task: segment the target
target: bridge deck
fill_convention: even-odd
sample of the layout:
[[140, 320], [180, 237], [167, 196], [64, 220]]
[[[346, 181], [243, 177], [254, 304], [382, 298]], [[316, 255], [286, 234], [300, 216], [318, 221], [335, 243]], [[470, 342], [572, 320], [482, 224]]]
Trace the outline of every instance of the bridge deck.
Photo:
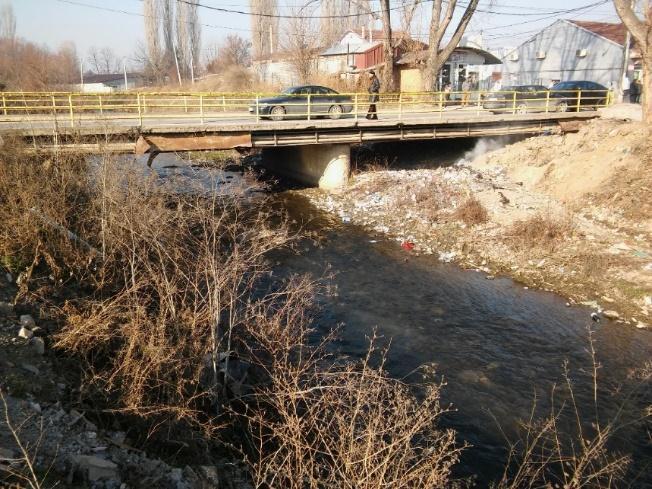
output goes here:
[[[73, 128], [50, 121], [32, 121], [26, 118], [0, 122], [0, 133], [12, 133], [37, 141], [44, 147], [72, 145], [80, 149], [97, 150], [99, 144], [106, 146], [108, 140], [113, 150], [146, 152], [151, 149], [170, 151], [302, 145], [312, 144], [357, 143], [380, 141], [395, 141], [522, 134], [535, 134], [576, 129], [578, 123], [598, 116], [597, 111], [568, 112], [564, 113], [496, 114], [486, 111], [457, 110], [449, 112], [410, 114], [401, 118], [381, 116], [379, 120], [373, 121], [352, 118], [307, 120], [261, 121], [233, 118], [206, 119], [203, 124], [167, 117], [163, 119], [150, 118], [142, 126], [131, 120], [107, 120], [97, 117], [85, 117], [77, 121], [77, 126]], [[139, 140], [139, 149], [135, 145]]]

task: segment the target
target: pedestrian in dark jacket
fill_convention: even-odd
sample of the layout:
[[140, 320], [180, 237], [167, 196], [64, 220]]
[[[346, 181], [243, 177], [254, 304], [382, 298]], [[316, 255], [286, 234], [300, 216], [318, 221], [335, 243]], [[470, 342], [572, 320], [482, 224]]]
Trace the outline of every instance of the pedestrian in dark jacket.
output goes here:
[[631, 84], [629, 94], [631, 104], [632, 103], [640, 103], [640, 98], [642, 89], [642, 85], [639, 79], [635, 79]]
[[369, 100], [370, 104], [366, 118], [372, 120], [378, 120], [376, 103], [379, 101], [380, 82], [373, 70], [369, 72], [370, 83], [368, 88], [368, 92], [370, 95]]

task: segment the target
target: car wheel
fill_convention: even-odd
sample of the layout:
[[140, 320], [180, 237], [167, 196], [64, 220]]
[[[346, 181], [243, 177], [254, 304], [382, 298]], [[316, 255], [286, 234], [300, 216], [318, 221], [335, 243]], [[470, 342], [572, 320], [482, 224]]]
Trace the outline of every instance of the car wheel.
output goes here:
[[286, 111], [284, 107], [282, 106], [274, 106], [270, 111], [270, 119], [274, 121], [282, 121], [286, 115]]
[[343, 112], [343, 110], [342, 106], [338, 105], [334, 105], [329, 108], [328, 112], [328, 116], [332, 119], [338, 119], [342, 116]]
[[528, 112], [528, 108], [527, 104], [523, 103], [521, 103], [517, 106], [516, 111], [516, 113], [519, 114], [527, 114]]
[[568, 108], [568, 103], [565, 101], [561, 101], [563, 102], [559, 102], [556, 107], [557, 108], [557, 112], [568, 112], [569, 106]]

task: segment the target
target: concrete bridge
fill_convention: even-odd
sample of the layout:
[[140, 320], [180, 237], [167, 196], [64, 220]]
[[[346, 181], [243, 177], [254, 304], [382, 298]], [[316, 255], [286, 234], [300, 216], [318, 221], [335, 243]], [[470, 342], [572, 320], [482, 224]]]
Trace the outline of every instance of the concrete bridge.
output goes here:
[[[508, 135], [533, 135], [577, 130], [581, 122], [597, 116], [597, 107], [578, 107], [571, 112], [555, 112], [547, 105], [536, 112], [528, 113], [506, 104], [504, 110], [484, 110], [479, 96], [466, 107], [451, 103], [432, 93], [422, 96], [409, 98], [401, 93], [397, 99], [381, 100], [378, 120], [365, 120], [367, 104], [358, 101], [358, 94], [350, 113], [339, 115], [336, 120], [317, 118], [309, 112], [293, 120], [270, 121], [249, 113], [258, 96], [235, 100], [221, 94], [221, 103], [217, 108], [203, 99], [189, 107], [187, 99], [195, 94], [149, 96], [149, 105], [136, 93], [136, 103], [132, 104], [126, 99], [116, 100], [107, 95], [67, 94], [37, 94], [9, 99], [5, 94], [0, 119], [0, 135], [12, 135], [25, 139], [39, 151], [63, 151], [67, 150], [132, 152], [136, 154], [149, 154], [149, 164], [161, 152], [262, 148], [267, 166], [275, 171], [311, 185], [329, 189], [344, 185], [349, 177], [351, 145], [372, 142], [430, 140], [446, 138], [485, 137]], [[98, 98], [90, 104], [88, 96]]]

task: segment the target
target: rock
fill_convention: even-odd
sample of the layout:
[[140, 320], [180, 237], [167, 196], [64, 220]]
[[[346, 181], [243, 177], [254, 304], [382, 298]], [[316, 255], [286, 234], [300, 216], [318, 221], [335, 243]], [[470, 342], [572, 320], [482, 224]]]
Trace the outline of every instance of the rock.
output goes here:
[[35, 322], [32, 316], [28, 314], [26, 314], [20, 316], [20, 322], [21, 326], [25, 327], [31, 330], [32, 329], [36, 326]]
[[620, 316], [618, 312], [611, 310], [605, 310], [607, 311], [603, 311], [602, 315], [608, 319], [611, 320], [616, 320], [620, 318]]
[[7, 272], [5, 275], [5, 277], [8, 283], [13, 283], [14, 280], [12, 274]]
[[39, 403], [33, 402], [29, 402], [29, 405], [30, 409], [39, 414], [42, 412], [42, 409]]
[[489, 275], [485, 276], [485, 279], [488, 280], [494, 280], [495, 278], [496, 277], [492, 275]]
[[35, 366], [30, 364], [24, 363], [20, 365], [22, 369], [35, 375], [40, 375], [40, 370]]
[[639, 321], [636, 325], [637, 328], [640, 329], [644, 329], [648, 328], [648, 325], [645, 323]]
[[22, 326], [18, 332], [18, 336], [25, 339], [31, 339], [33, 336], [33, 332], [29, 329], [24, 326]]
[[14, 312], [14, 308], [13, 304], [4, 301], [0, 301], [0, 315], [5, 316], [9, 316], [13, 314]]
[[32, 347], [32, 348], [37, 355], [44, 355], [45, 351], [45, 343], [43, 339], [38, 337], [33, 337], [35, 338], [32, 338], [30, 343]]
[[75, 458], [75, 462], [79, 471], [87, 475], [88, 480], [92, 482], [102, 479], [115, 480], [119, 480], [118, 466], [114, 462], [96, 456], [88, 455], [77, 455]]
[[591, 318], [594, 322], [598, 322], [600, 321], [600, 317], [596, 312], [592, 312], [590, 316]]

